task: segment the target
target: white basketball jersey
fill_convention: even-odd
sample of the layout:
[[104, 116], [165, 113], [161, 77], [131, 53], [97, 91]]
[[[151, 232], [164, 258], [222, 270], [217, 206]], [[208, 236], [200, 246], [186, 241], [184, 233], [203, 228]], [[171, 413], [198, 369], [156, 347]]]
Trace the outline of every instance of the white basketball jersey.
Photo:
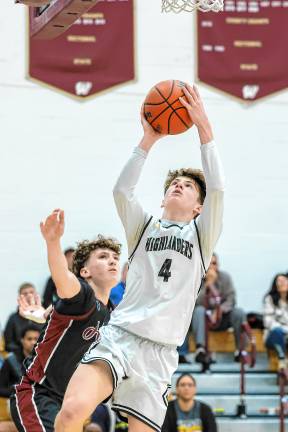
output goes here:
[[[133, 190], [138, 180], [145, 157], [145, 152], [138, 148], [124, 169], [114, 190], [115, 199], [118, 211], [125, 229], [131, 255], [125, 293], [123, 299], [111, 315], [110, 324], [118, 326], [144, 338], [163, 344], [182, 345], [191, 322], [192, 315], [202, 278], [205, 273], [204, 267], [209, 263], [217, 240], [221, 230], [223, 203], [223, 183], [219, 182], [221, 170], [214, 143], [201, 146], [214, 155], [214, 160], [210, 168], [214, 167], [214, 175], [219, 184], [217, 189], [213, 188], [213, 192], [209, 191], [209, 182], [205, 176], [207, 185], [207, 193], [202, 212], [196, 222], [193, 220], [187, 224], [151, 218], [145, 213], [135, 197]], [[209, 165], [202, 159], [205, 174], [209, 171]]]

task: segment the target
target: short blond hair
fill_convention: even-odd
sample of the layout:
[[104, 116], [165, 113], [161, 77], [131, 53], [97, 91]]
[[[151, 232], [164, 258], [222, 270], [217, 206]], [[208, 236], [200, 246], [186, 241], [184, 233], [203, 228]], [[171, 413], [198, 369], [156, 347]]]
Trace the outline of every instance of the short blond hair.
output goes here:
[[78, 243], [75, 251], [73, 255], [73, 272], [76, 276], [80, 276], [80, 270], [84, 267], [90, 256], [92, 252], [98, 249], [110, 249], [118, 255], [120, 255], [121, 251], [121, 245], [115, 238], [105, 237], [99, 234], [96, 239], [91, 241], [87, 240], [84, 240]]
[[174, 170], [170, 170], [165, 181], [164, 188], [164, 193], [165, 195], [167, 191], [173, 181], [178, 177], [187, 177], [191, 179], [195, 182], [197, 189], [199, 193], [199, 200], [202, 206], [206, 195], [206, 185], [205, 178], [203, 173], [204, 172], [199, 169], [186, 168], [182, 168], [180, 169]]

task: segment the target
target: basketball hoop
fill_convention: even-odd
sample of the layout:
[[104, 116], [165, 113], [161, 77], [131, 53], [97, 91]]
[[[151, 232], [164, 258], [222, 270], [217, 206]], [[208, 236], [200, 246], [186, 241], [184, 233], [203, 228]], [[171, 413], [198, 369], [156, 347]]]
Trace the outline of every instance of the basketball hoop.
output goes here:
[[188, 12], [192, 12], [197, 9], [203, 12], [211, 11], [216, 12], [223, 10], [223, 0], [162, 0], [162, 12], [170, 12], [179, 13], [183, 11]]

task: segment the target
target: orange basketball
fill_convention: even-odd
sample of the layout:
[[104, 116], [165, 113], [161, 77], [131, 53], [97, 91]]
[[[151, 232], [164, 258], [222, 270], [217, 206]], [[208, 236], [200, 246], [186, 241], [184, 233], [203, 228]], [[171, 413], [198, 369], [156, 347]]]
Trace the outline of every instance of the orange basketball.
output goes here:
[[146, 119], [155, 130], [160, 133], [173, 135], [182, 133], [192, 127], [193, 123], [186, 109], [179, 100], [180, 95], [185, 98], [183, 90], [185, 83], [177, 80], [166, 80], [168, 81], [163, 81], [155, 85], [148, 93], [144, 102], [144, 114]]

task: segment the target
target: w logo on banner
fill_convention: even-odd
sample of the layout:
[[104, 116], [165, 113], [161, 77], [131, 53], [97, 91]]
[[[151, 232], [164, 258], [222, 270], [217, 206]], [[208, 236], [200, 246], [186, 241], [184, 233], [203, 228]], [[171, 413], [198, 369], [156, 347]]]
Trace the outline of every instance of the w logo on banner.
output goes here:
[[246, 99], [255, 99], [259, 90], [259, 86], [257, 85], [244, 85], [242, 89], [243, 98]]
[[88, 82], [80, 81], [76, 83], [75, 88], [75, 92], [77, 96], [87, 96], [90, 92], [92, 88], [92, 82]]

